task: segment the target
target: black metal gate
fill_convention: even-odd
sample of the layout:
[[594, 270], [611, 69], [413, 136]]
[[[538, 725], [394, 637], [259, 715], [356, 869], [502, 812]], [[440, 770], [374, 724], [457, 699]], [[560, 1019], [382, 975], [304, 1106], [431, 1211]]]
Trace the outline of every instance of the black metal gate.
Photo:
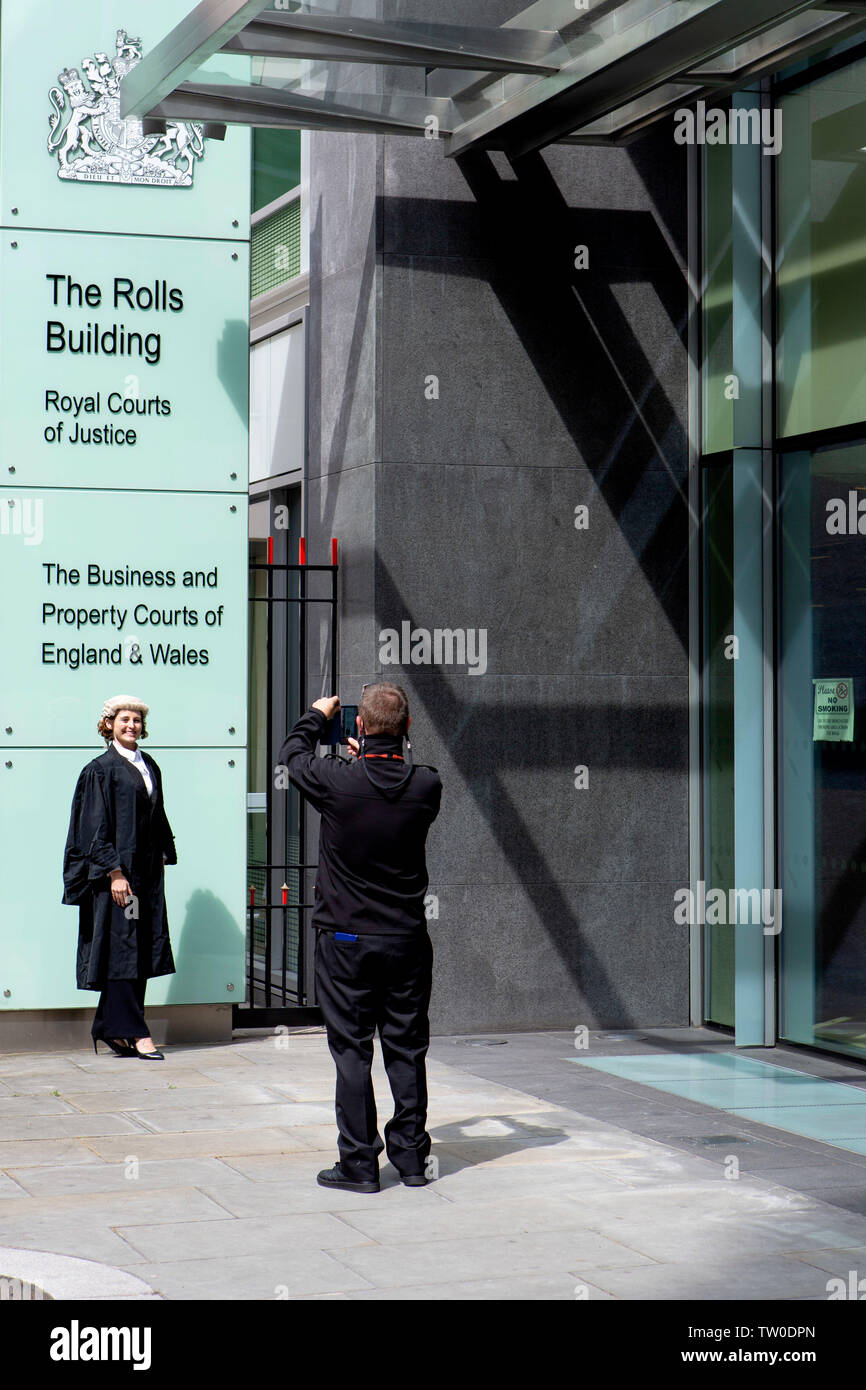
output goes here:
[[[331, 540], [331, 564], [307, 564], [304, 538], [298, 541], [298, 563], [275, 562], [273, 536], [267, 541], [266, 560], [250, 562], [251, 706], [258, 714], [256, 747], [250, 747], [251, 768], [258, 765], [261, 789], [248, 794], [248, 865], [245, 1003], [232, 1006], [234, 1028], [321, 1022], [320, 1011], [312, 1001], [313, 992], [310, 914], [311, 874], [316, 864], [308, 862], [306, 813], [303, 800], [274, 763], [286, 731], [308, 704], [307, 691], [328, 681], [328, 695], [337, 689], [338, 541]], [[327, 625], [313, 632], [307, 611], [316, 604], [319, 618], [324, 613]]]

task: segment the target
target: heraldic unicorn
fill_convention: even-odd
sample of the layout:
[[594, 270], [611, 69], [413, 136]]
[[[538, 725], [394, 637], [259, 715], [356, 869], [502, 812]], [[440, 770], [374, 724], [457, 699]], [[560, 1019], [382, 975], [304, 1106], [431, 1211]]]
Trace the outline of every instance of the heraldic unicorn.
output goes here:
[[168, 121], [165, 135], [144, 135], [140, 118], [120, 118], [120, 81], [142, 59], [142, 40], [130, 38], [123, 29], [117, 31], [115, 59], [99, 52], [81, 62], [87, 82], [76, 68], [64, 68], [58, 75], [59, 86], [52, 87], [48, 95], [53, 109], [49, 116], [48, 152], [59, 156], [58, 176], [64, 180], [187, 187], [192, 186], [195, 161], [204, 155], [203, 127], [199, 124]]

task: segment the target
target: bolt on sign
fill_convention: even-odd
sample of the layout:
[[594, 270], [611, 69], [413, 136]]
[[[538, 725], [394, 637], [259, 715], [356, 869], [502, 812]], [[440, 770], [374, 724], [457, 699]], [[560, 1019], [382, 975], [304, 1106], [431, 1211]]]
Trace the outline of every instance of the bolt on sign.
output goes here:
[[814, 710], [813, 741], [853, 741], [854, 715], [854, 684], [851, 678], [838, 679], [814, 679]]
[[[245, 870], [250, 131], [230, 126], [224, 140], [210, 139], [197, 121], [167, 120], [163, 134], [146, 134], [141, 118], [120, 118], [122, 79], [188, 14], [190, 0], [40, 0], [2, 0], [0, 16], [0, 629], [5, 660], [0, 702], [0, 840], [17, 872], [0, 878], [0, 1009], [91, 1007], [93, 1000], [75, 989], [73, 912], [61, 904], [61, 865], [73, 790], [80, 768], [105, 750], [95, 728], [103, 701], [118, 690], [136, 694], [150, 706], [147, 745], [160, 764], [179, 856], [165, 883], [178, 974], [152, 982], [153, 1003], [224, 1003], [243, 991]], [[249, 80], [250, 59], [219, 54], [200, 69], [201, 80]], [[20, 930], [32, 917], [35, 885], [42, 891], [39, 933]]]

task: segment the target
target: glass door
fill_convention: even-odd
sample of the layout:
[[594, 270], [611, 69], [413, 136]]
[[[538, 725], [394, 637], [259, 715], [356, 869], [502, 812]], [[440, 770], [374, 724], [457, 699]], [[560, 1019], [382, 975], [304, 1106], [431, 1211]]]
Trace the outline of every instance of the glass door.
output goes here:
[[862, 706], [866, 696], [866, 443], [785, 452], [780, 458], [779, 497], [781, 610], [779, 668], [779, 751], [781, 860], [784, 913], [780, 943], [780, 1035], [789, 1040], [866, 1055], [866, 723]]
[[[703, 882], [726, 893], [735, 886], [735, 769], [734, 668], [729, 649], [730, 636], [734, 631], [733, 465], [729, 454], [722, 454], [716, 463], [705, 462], [702, 472], [703, 566], [703, 795]], [[710, 1022], [735, 1028], [735, 937], [727, 924], [707, 924], [704, 928], [704, 1017]]]

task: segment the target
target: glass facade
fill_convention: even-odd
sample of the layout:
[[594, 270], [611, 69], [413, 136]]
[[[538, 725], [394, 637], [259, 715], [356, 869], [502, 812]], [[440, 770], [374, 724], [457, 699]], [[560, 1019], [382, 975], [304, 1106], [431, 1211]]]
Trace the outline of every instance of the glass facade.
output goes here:
[[[866, 689], [866, 553], [863, 535], [856, 529], [857, 503], [866, 493], [866, 445], [855, 443], [782, 453], [779, 460], [780, 622], [779, 683], [780, 798], [782, 807], [780, 848], [786, 923], [780, 938], [780, 1035], [796, 1042], [841, 1045], [861, 1052], [866, 1046], [866, 736], [858, 703]], [[853, 703], [853, 720], [826, 721], [824, 699], [843, 707]]]
[[255, 213], [300, 184], [301, 180], [301, 136], [298, 130], [258, 128], [252, 131], [252, 200], [251, 211]]
[[777, 211], [777, 434], [786, 438], [857, 422], [866, 418], [866, 344], [863, 332], [862, 308], [866, 292], [866, 61], [865, 57], [781, 97], [784, 139], [778, 162]]
[[[763, 993], [769, 1036], [856, 1055], [866, 1052], [866, 731], [858, 705], [866, 692], [866, 348], [860, 312], [866, 293], [866, 51], [862, 44], [845, 54], [824, 54], [750, 95], [782, 111], [782, 150], [764, 171], [759, 153], [727, 144], [705, 149], [702, 162], [701, 313], [701, 461], [702, 873], [708, 887], [781, 890], [781, 931], [752, 927], [751, 944], [729, 925], [704, 928], [704, 1018], [740, 1030], [743, 1010]], [[760, 685], [744, 680], [743, 660], [754, 663], [756, 643], [774, 699], [762, 733], [763, 767], [759, 781], [746, 777], [744, 749], [756, 754], [748, 717], [760, 703]], [[769, 852], [750, 858], [751, 882], [744, 882], [744, 846], [768, 827]], [[758, 178], [760, 213], [752, 215]]]
[[703, 175], [704, 199], [702, 300], [703, 366], [701, 386], [703, 449], [707, 455], [733, 448], [733, 399], [730, 379], [733, 357], [733, 301], [732, 166], [729, 146], [712, 146], [705, 149]]
[[293, 280], [305, 267], [304, 224], [302, 212], [302, 138], [300, 130], [260, 128], [252, 131], [252, 215], [250, 257], [250, 296], [252, 300]]

